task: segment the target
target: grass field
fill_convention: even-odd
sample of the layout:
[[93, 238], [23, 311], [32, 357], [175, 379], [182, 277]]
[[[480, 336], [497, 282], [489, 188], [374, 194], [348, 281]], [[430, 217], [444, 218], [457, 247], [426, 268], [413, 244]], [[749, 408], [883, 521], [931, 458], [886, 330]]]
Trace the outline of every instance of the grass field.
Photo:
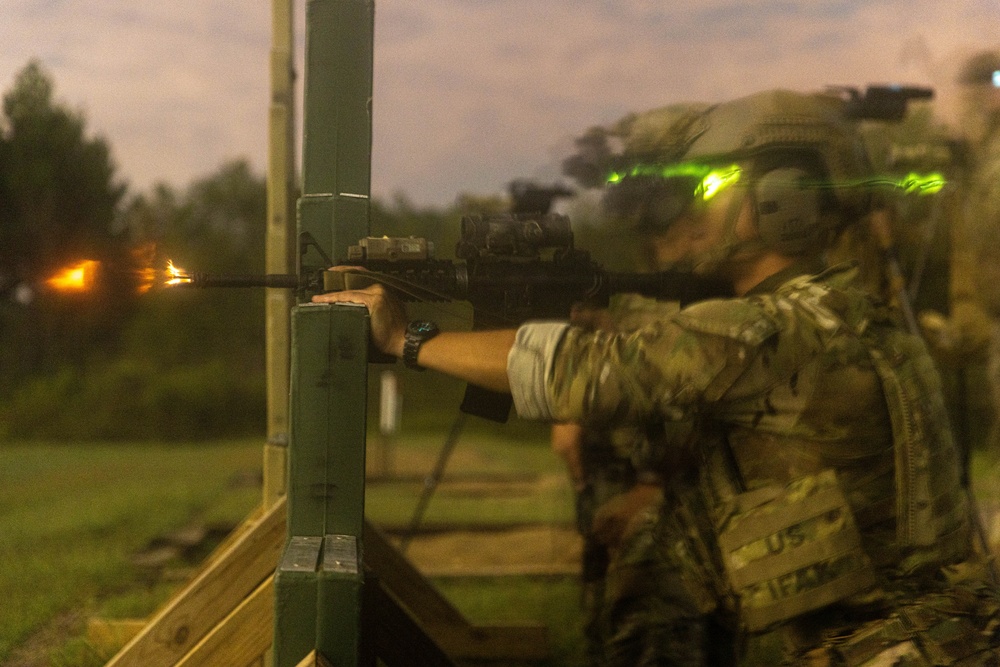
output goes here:
[[[131, 564], [129, 556], [145, 547], [152, 539], [196, 521], [237, 524], [260, 500], [259, 487], [235, 482], [260, 470], [261, 446], [247, 441], [186, 446], [138, 444], [92, 445], [0, 444], [0, 593], [6, 604], [0, 605], [0, 664], [5, 664], [15, 647], [41, 628], [59, 619], [71, 634], [82, 631], [80, 624], [90, 614], [103, 614], [109, 604], [121, 615], [146, 615], [169, 592], [143, 579], [142, 572]], [[49, 662], [69, 667], [76, 657], [55, 654]], [[68, 651], [86, 659], [86, 649], [69, 647]]]
[[[0, 606], [0, 665], [74, 667], [97, 667], [110, 658], [84, 641], [84, 624], [89, 617], [142, 618], [154, 612], [182, 582], [155, 581], [131, 557], [156, 538], [193, 523], [236, 525], [260, 503], [260, 488], [256, 481], [261, 465], [261, 443], [254, 441], [183, 445], [131, 444], [54, 445], [50, 444], [0, 444], [0, 592], [6, 604]], [[505, 578], [469, 578], [440, 581], [441, 590], [473, 621], [481, 623], [534, 621], [550, 625], [558, 665], [573, 664], [578, 642], [577, 607], [579, 592], [573, 577], [559, 579]], [[491, 438], [480, 432], [463, 437], [449, 464], [447, 475], [560, 474], [559, 464], [537, 436], [544, 431], [516, 431]], [[474, 523], [569, 522], [573, 510], [564, 486], [544, 487], [542, 497], [508, 498], [498, 504], [487, 497], [438, 494], [425, 514], [427, 523]], [[409, 482], [368, 485], [368, 517], [380, 524], [401, 525], [409, 520], [421, 488], [420, 475], [428, 472], [443, 441], [443, 434], [418, 438], [393, 446], [393, 474]]]
[[[22, 667], [99, 667], [109, 658], [84, 640], [84, 624], [89, 617], [142, 618], [154, 612], [184, 580], [158, 581], [133, 562], [132, 556], [158, 537], [193, 523], [236, 525], [258, 505], [261, 446], [256, 440], [185, 445], [127, 444], [54, 445], [50, 444], [0, 444], [0, 597], [0, 665]], [[550, 627], [555, 666], [579, 664], [579, 590], [574, 577], [466, 577], [436, 579], [438, 587], [473, 623], [540, 622]], [[473, 523], [502, 525], [535, 522], [566, 526], [572, 519], [572, 502], [565, 484], [528, 483], [532, 491], [496, 497], [471, 484], [439, 490], [429, 505], [423, 522], [429, 525]], [[544, 431], [515, 427], [510, 431], [473, 428], [461, 440], [447, 466], [446, 478], [558, 480], [562, 468], [544, 443]], [[369, 519], [383, 526], [405, 526], [409, 522], [425, 476], [441, 450], [443, 432], [399, 440], [385, 453], [377, 441], [369, 450], [370, 468], [389, 464], [387, 479], [368, 483], [366, 502]], [[1000, 491], [994, 483], [998, 464], [979, 455], [973, 459], [973, 475], [985, 507], [998, 507]]]

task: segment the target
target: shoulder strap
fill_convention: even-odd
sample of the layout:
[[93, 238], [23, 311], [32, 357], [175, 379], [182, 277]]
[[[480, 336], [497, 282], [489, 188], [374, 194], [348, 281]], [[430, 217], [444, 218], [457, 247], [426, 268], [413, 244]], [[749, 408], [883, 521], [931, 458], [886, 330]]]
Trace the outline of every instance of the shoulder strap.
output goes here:
[[[935, 388], [928, 385], [934, 371], [919, 339], [903, 332], [890, 332], [882, 345], [869, 344], [867, 348], [882, 385], [892, 425], [895, 462], [897, 544], [902, 548], [929, 547], [941, 558], [949, 560], [965, 548], [965, 541], [961, 537], [970, 527], [969, 507], [961, 488], [960, 470], [952, 459], [956, 454], [944, 406], [940, 400], [920, 400], [923, 392], [932, 395]], [[921, 394], [913, 393], [914, 386]]]

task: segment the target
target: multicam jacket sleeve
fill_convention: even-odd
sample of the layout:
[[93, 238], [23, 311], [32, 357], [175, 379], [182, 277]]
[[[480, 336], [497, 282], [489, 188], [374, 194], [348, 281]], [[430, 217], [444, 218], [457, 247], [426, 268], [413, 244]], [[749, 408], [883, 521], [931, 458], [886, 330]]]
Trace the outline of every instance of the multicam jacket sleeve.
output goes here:
[[[628, 333], [593, 332], [573, 327], [553, 328], [549, 325], [526, 324], [518, 332], [518, 341], [510, 355], [508, 369], [518, 414], [525, 418], [602, 423], [629, 423], [655, 416], [672, 420], [687, 419], [702, 407], [720, 400], [736, 379], [749, 368], [757, 345], [776, 332], [776, 323], [756, 304], [739, 300], [709, 301]], [[535, 369], [534, 375], [520, 371], [531, 364]]]
[[[509, 370], [521, 365], [522, 356], [534, 358], [536, 371], [532, 378], [509, 372], [516, 405], [522, 417], [610, 424], [639, 422], [652, 417], [671, 421], [703, 417], [735, 427], [787, 437], [846, 441], [868, 429], [857, 425], [863, 419], [835, 398], [850, 396], [849, 404], [883, 403], [865, 346], [858, 337], [872, 317], [871, 303], [860, 291], [844, 289], [856, 280], [856, 271], [844, 265], [818, 275], [787, 278], [768, 291], [736, 299], [705, 301], [628, 333], [589, 332], [572, 327], [548, 329], [544, 344], [537, 324], [524, 325], [510, 357]], [[884, 410], [871, 418], [881, 420]]]

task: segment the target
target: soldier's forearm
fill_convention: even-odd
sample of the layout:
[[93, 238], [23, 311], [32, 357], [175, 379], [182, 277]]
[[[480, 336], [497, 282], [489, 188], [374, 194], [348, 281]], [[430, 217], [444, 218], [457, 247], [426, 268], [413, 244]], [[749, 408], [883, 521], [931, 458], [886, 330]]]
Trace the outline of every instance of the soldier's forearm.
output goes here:
[[511, 392], [507, 372], [507, 357], [515, 339], [516, 330], [496, 330], [492, 331], [458, 332], [444, 332], [423, 344], [419, 352], [418, 363], [422, 366], [491, 390], [501, 392]]

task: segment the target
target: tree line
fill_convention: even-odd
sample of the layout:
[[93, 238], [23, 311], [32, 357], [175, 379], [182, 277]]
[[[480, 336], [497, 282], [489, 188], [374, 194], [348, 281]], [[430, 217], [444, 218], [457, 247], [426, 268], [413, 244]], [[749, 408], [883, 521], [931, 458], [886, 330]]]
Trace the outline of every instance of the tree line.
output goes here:
[[[236, 158], [180, 188], [160, 182], [144, 192], [134, 192], [118, 172], [109, 140], [89, 133], [84, 115], [56, 99], [54, 80], [39, 61], [31, 61], [18, 73], [10, 89], [4, 93], [0, 135], [0, 439], [195, 439], [264, 434], [266, 410], [264, 292], [241, 289], [193, 290], [161, 287], [168, 258], [186, 270], [219, 273], [263, 273], [265, 265], [266, 181], [245, 159]], [[458, 239], [462, 215], [500, 213], [516, 205], [511, 183], [511, 196], [458, 194], [451, 207], [417, 207], [402, 192], [387, 200], [372, 199], [371, 228], [373, 235], [425, 237], [434, 242], [438, 257], [450, 257]], [[618, 271], [635, 266], [634, 247], [623, 230], [598, 224], [592, 203], [567, 198], [576, 231], [576, 247], [592, 249], [595, 260]], [[48, 279], [86, 259], [98, 266], [86, 291], [54, 289]], [[449, 318], [449, 312], [430, 315]]]
[[[225, 273], [263, 273], [266, 212], [266, 180], [244, 159], [235, 159], [182, 188], [158, 183], [147, 192], [133, 193], [117, 172], [108, 140], [88, 134], [85, 116], [55, 100], [53, 79], [40, 63], [32, 60], [20, 73], [4, 96], [0, 124], [0, 333], [0, 439], [194, 439], [262, 434], [265, 430], [264, 293], [258, 290], [230, 289], [208, 290], [173, 289], [160, 287], [167, 258], [186, 270]], [[380, 234], [429, 236], [447, 246], [463, 209], [500, 207], [503, 203], [487, 198], [460, 198], [452, 209], [419, 209], [401, 195], [390, 202], [372, 202], [372, 229]], [[87, 291], [54, 290], [47, 280], [84, 259], [100, 263]], [[150, 271], [158, 272], [150, 289]]]

